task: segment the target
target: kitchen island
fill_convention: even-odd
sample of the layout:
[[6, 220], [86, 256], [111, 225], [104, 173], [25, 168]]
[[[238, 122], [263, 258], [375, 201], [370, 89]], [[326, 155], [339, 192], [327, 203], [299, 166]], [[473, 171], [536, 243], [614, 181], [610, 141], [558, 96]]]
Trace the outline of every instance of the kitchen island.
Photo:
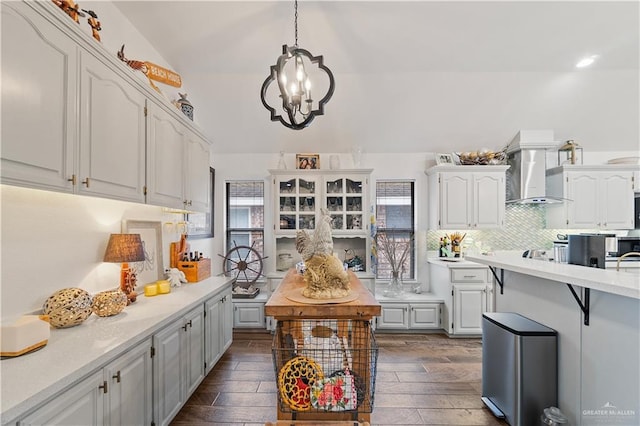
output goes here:
[[585, 425], [640, 425], [640, 280], [636, 274], [523, 258], [521, 251], [513, 252], [498, 252], [492, 255], [467, 255], [467, 260], [487, 265], [493, 270], [496, 281], [495, 308], [496, 312], [516, 312], [558, 331], [558, 406], [567, 415], [570, 424]]

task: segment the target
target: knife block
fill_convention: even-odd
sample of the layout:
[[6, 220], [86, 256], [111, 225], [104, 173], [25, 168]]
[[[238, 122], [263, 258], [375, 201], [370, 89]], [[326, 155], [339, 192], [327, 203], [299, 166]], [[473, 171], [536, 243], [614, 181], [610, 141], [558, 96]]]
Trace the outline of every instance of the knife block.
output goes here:
[[183, 272], [188, 282], [197, 282], [207, 278], [211, 276], [211, 259], [205, 258], [198, 261], [181, 261], [177, 262], [177, 268]]

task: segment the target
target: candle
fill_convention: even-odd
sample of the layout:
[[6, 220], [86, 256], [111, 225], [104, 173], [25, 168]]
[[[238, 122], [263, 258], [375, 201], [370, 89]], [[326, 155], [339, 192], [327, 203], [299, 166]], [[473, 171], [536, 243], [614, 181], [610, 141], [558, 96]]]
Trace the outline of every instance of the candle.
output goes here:
[[157, 283], [158, 293], [161, 294], [166, 294], [170, 292], [170, 282], [167, 280], [158, 280]]
[[158, 286], [154, 283], [155, 284], [150, 284], [145, 286], [144, 289], [144, 293], [146, 297], [149, 297], [157, 295]]

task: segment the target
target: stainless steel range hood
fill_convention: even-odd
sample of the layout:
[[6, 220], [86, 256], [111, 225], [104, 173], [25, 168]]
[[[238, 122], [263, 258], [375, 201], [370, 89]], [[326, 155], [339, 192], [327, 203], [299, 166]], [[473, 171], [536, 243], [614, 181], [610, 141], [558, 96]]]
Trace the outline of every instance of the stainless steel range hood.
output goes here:
[[568, 200], [561, 198], [546, 196], [545, 192], [546, 176], [546, 153], [548, 149], [557, 149], [558, 143], [554, 141], [543, 141], [537, 140], [530, 142], [520, 139], [523, 132], [522, 130], [507, 149], [507, 160], [510, 167], [507, 171], [507, 183], [506, 188], [507, 204], [530, 204], [545, 205], [561, 203]]

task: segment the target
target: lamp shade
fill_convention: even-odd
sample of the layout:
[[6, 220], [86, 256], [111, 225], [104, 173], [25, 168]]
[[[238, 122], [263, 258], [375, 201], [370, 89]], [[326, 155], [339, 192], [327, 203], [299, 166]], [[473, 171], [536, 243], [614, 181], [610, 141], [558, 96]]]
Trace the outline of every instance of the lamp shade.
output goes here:
[[115, 263], [132, 262], [145, 261], [145, 256], [140, 234], [111, 234], [105, 253], [103, 261]]

